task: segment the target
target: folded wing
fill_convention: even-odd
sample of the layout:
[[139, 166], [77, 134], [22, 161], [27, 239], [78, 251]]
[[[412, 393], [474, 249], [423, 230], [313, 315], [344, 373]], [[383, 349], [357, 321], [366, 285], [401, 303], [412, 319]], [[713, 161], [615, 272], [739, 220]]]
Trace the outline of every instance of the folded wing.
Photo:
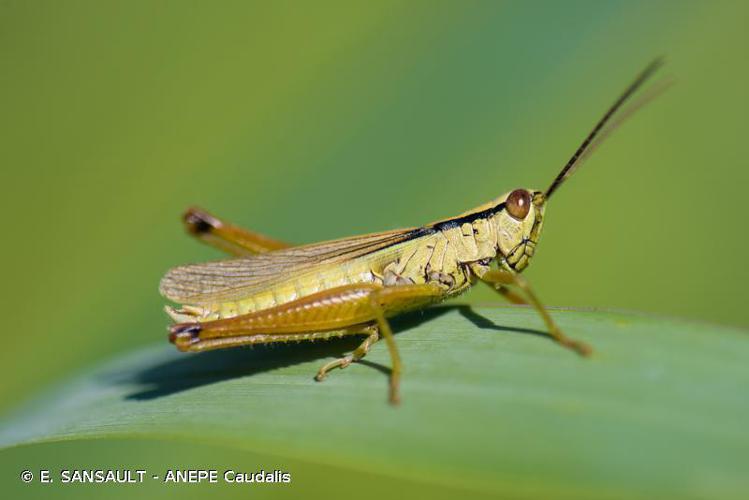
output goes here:
[[287, 279], [295, 273], [301, 273], [318, 266], [339, 263], [378, 251], [408, 240], [419, 235], [424, 230], [417, 228], [410, 228], [347, 238], [284, 249], [242, 258], [187, 265], [173, 268], [162, 278], [160, 285], [160, 294], [175, 302], [185, 304], [204, 304], [218, 302], [250, 294], [272, 286]]

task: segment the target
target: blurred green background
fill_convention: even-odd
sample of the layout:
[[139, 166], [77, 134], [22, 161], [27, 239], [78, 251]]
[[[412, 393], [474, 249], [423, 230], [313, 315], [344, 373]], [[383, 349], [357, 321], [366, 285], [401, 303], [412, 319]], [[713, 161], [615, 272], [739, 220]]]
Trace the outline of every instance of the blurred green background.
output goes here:
[[[178, 219], [184, 208], [194, 203], [237, 223], [291, 242], [307, 242], [418, 224], [458, 213], [518, 186], [545, 188], [594, 123], [633, 76], [656, 55], [668, 57], [663, 75], [675, 77], [676, 85], [619, 129], [552, 200], [540, 249], [527, 275], [544, 301], [552, 305], [632, 309], [747, 327], [745, 189], [749, 180], [746, 115], [749, 72], [747, 65], [749, 6], [746, 2], [284, 2], [27, 2], [2, 0], [0, 4], [0, 129], [4, 226], [3, 348], [0, 352], [0, 410], [8, 410], [42, 386], [103, 357], [165, 339], [166, 319], [157, 289], [160, 276], [171, 265], [220, 257], [184, 234]], [[460, 299], [479, 302], [497, 299], [482, 289]]]

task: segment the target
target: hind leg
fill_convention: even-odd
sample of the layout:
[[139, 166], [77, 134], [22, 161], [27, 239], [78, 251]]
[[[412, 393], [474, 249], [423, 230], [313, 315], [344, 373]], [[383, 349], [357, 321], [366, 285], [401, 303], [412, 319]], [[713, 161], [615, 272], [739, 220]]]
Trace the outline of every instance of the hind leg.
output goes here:
[[183, 214], [183, 221], [188, 232], [202, 241], [232, 255], [239, 256], [247, 256], [290, 247], [287, 243], [279, 241], [258, 233], [253, 232], [219, 219], [199, 208], [191, 207]]
[[[436, 284], [417, 284], [383, 287], [379, 285], [362, 283], [342, 286], [319, 292], [278, 306], [231, 318], [202, 322], [177, 323], [170, 328], [170, 339], [180, 350], [189, 351], [204, 350], [205, 346], [213, 348], [235, 345], [240, 341], [245, 343], [257, 336], [262, 336], [265, 342], [272, 342], [274, 336], [280, 340], [293, 335], [303, 341], [305, 334], [311, 339], [312, 333], [354, 328], [361, 332], [362, 327], [376, 324], [378, 333], [384, 338], [390, 354], [392, 364], [389, 395], [390, 402], [394, 404], [399, 400], [398, 390], [401, 371], [401, 362], [391, 329], [384, 313], [394, 314], [403, 310], [426, 305], [443, 297], [446, 289]], [[366, 352], [367, 344], [359, 352]]]

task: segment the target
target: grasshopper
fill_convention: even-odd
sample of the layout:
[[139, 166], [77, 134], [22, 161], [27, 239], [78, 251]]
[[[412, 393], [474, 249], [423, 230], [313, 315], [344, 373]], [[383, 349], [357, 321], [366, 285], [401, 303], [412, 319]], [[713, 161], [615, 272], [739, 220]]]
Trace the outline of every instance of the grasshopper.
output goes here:
[[527, 267], [536, 250], [548, 200], [572, 174], [581, 161], [617, 123], [611, 117], [627, 115], [622, 107], [661, 64], [658, 60], [646, 67], [607, 111], [545, 191], [519, 188], [462, 214], [422, 226], [363, 235], [297, 247], [239, 227], [196, 208], [189, 209], [182, 218], [190, 234], [235, 256], [231, 259], [174, 267], [161, 280], [160, 293], [181, 307], [166, 307], [166, 311], [176, 323], [169, 328], [169, 340], [181, 351], [198, 352], [235, 346], [325, 339], [353, 335], [365, 336], [361, 344], [350, 354], [322, 365], [315, 378], [321, 382], [332, 369], [345, 367], [363, 358], [381, 337], [387, 343], [392, 365], [389, 381], [389, 402], [398, 403], [402, 364], [387, 318], [406, 311], [416, 309], [459, 295], [478, 282], [483, 281], [512, 302], [531, 305], [541, 316], [552, 339], [586, 357], [593, 351], [586, 343], [569, 338], [562, 332], [520, 273]]

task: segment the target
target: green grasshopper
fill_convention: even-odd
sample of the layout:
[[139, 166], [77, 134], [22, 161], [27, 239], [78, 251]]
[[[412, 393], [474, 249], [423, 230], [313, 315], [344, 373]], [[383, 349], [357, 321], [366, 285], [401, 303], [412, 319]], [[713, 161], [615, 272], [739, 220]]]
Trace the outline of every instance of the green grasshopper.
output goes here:
[[546, 191], [518, 188], [463, 214], [421, 226], [293, 247], [279, 241], [232, 225], [198, 209], [189, 209], [183, 218], [190, 234], [235, 256], [231, 259], [172, 268], [161, 280], [160, 293], [182, 307], [165, 309], [176, 323], [170, 327], [169, 339], [179, 350], [196, 352], [235, 346], [321, 339], [351, 335], [365, 336], [363, 342], [352, 353], [323, 365], [315, 377], [320, 382], [333, 368], [343, 368], [363, 358], [375, 342], [384, 337], [392, 360], [388, 400], [397, 404], [402, 363], [387, 318], [461, 294], [481, 280], [514, 303], [529, 304], [541, 315], [552, 339], [586, 357], [592, 352], [590, 346], [564, 335], [521, 274], [534, 254], [543, 225], [546, 203], [615, 123], [611, 119], [662, 63], [655, 61], [645, 68], [595, 126]]

